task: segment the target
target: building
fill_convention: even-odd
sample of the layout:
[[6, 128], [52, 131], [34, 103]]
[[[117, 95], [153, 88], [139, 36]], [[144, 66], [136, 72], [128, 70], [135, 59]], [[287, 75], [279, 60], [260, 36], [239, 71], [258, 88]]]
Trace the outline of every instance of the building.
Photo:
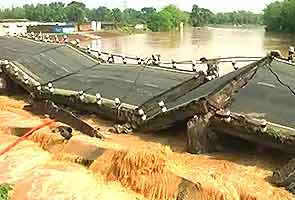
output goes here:
[[27, 26], [30, 25], [31, 22], [29, 20], [25, 19], [0, 19], [0, 36], [17, 33], [18, 34], [22, 33], [26, 33], [27, 31]]
[[81, 23], [76, 26], [76, 30], [80, 32], [93, 32], [91, 31], [97, 32], [105, 30], [112, 30], [116, 28], [115, 23], [111, 22], [106, 22], [94, 21], [90, 21], [92, 22]]
[[101, 30], [112, 30], [116, 28], [116, 26], [114, 22], [101, 22]]
[[46, 33], [65, 33], [69, 34], [70, 33], [74, 33], [75, 31], [75, 25], [73, 24], [60, 23], [56, 22], [57, 23], [40, 23], [28, 26], [28, 28], [27, 26], [28, 32], [32, 32], [39, 33], [39, 32]]
[[75, 31], [75, 25], [73, 24], [69, 24], [57, 22], [38, 22], [30, 21], [26, 19], [0, 19], [0, 36], [17, 34], [31, 32], [40, 33], [38, 32], [47, 33], [67, 33], [67, 34], [76, 32]]
[[[41, 32], [44, 33], [62, 33], [69, 34], [77, 32], [87, 32], [107, 30], [112, 30], [116, 28], [116, 27], [115, 23], [111, 22], [99, 22], [95, 21], [83, 23], [76, 24], [72, 23], [48, 22], [40, 22], [30, 21], [26, 19], [0, 19], [0, 36], [17, 34], [24, 33], [28, 33], [32, 32], [37, 33]], [[138, 25], [138, 28], [141, 29], [143, 25]]]
[[[76, 30], [76, 28], [74, 24], [68, 24], [64, 25], [58, 25], [54, 27], [54, 31], [52, 32], [57, 33], [63, 33], [67, 34], [74, 33]], [[61, 32], [58, 32], [59, 31]]]

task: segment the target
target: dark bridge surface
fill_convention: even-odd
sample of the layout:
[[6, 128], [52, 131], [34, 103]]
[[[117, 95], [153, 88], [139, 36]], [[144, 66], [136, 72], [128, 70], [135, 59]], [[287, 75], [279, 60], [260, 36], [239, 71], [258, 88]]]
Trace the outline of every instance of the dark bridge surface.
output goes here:
[[[103, 64], [97, 65], [96, 61], [78, 52], [70, 47], [64, 45], [50, 44], [34, 42], [23, 39], [0, 37], [0, 53], [1, 59], [6, 59], [26, 68], [42, 83], [46, 83], [66, 74], [82, 69], [88, 68], [92, 66], [93, 68], [53, 83], [56, 88], [68, 89], [76, 91], [88, 89], [86, 93], [93, 94], [100, 93], [103, 97], [111, 99], [120, 98], [122, 102], [134, 105], [140, 105], [155, 96], [183, 82], [192, 78], [193, 74], [180, 72], [173, 70], [156, 69], [151, 67], [145, 67], [137, 65]], [[251, 116], [257, 118], [263, 118], [275, 123], [291, 127], [295, 127], [295, 95], [281, 83], [277, 79], [267, 66], [261, 66], [249, 83], [234, 96], [233, 102], [230, 107], [231, 111]], [[229, 82], [243, 70], [243, 68], [227, 75], [203, 85], [170, 102], [165, 102], [168, 111], [185, 104], [193, 100], [197, 100], [201, 97], [206, 96], [222, 85]], [[290, 64], [279, 61], [273, 61], [269, 66], [282, 82], [295, 89], [295, 66]], [[174, 122], [187, 120], [194, 115], [195, 111], [191, 111], [168, 115]], [[161, 113], [161, 109], [157, 108], [155, 116]]]
[[[293, 64], [283, 62], [274, 60], [268, 65], [259, 67], [256, 74], [246, 86], [246, 87], [239, 90], [237, 94], [234, 95], [232, 104], [229, 109], [233, 112], [240, 113], [252, 117], [260, 119], [265, 119], [271, 122], [290, 127], [295, 128], [295, 96], [288, 88], [278, 81], [274, 74], [270, 71], [268, 67], [276, 74], [283, 83], [289, 86], [295, 91], [295, 65]], [[203, 96], [207, 96], [221, 85], [229, 81], [234, 77], [239, 74], [242, 69], [240, 69], [215, 80], [211, 81], [206, 84], [201, 86], [193, 91], [171, 103], [168, 107], [174, 107], [188, 100], [198, 99]]]
[[140, 105], [150, 98], [159, 94], [174, 86], [179, 84], [189, 79], [195, 74], [191, 73], [177, 72], [173, 70], [156, 69], [151, 67], [146, 67], [138, 65], [108, 64], [99, 64], [94, 60], [80, 53], [68, 46], [59, 44], [50, 44], [31, 41], [23, 39], [14, 38], [0, 37], [1, 59], [6, 59], [13, 62], [19, 66], [24, 67], [34, 74], [31, 75], [36, 78], [41, 84], [46, 83], [65, 75], [81, 69], [92, 68], [53, 83], [53, 87], [72, 90], [76, 91], [85, 90], [90, 94], [100, 93], [105, 98], [114, 99], [119, 97], [122, 102], [134, 105]]
[[[278, 81], [274, 74], [265, 66], [261, 66], [258, 70], [256, 74], [252, 80], [248, 83], [247, 87], [243, 89], [234, 97], [234, 101], [231, 107], [233, 111], [246, 114], [256, 118], [266, 119], [266, 120], [290, 127], [295, 128], [295, 95], [288, 88]], [[279, 62], [274, 60], [269, 67], [279, 78], [282, 82], [290, 87], [295, 91], [295, 65]]]

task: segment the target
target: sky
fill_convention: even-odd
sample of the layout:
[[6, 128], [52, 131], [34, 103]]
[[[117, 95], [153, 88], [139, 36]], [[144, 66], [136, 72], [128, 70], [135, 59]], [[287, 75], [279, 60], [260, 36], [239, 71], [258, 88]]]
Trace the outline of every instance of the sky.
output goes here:
[[[136, 9], [140, 9], [143, 7], [148, 7], [153, 6], [159, 9], [169, 4], [174, 4], [182, 9], [187, 11], [191, 11], [193, 4], [197, 4], [200, 8], [201, 7], [209, 9], [214, 12], [222, 12], [238, 10], [248, 10], [257, 13], [262, 12], [266, 5], [276, 0], [75, 0], [85, 3], [89, 8], [93, 8], [101, 6], [105, 6], [111, 8], [117, 7], [122, 9], [124, 6], [131, 7]], [[8, 0], [10, 1], [4, 0], [0, 0], [0, 7], [20, 6], [24, 4], [28, 4], [47, 3], [59, 1], [66, 3], [73, 1], [71, 0]]]

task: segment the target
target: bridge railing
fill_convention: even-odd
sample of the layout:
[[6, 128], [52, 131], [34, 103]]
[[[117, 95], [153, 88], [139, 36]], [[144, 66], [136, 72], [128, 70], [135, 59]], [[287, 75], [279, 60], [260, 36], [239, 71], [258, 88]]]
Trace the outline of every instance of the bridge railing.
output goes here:
[[[69, 41], [67, 35], [61, 40], [56, 36], [51, 36], [47, 34], [41, 34], [29, 33], [27, 34], [22, 34], [17, 36], [41, 42], [53, 43], [70, 45], [72, 47], [88, 55], [102, 63], [117, 64], [132, 64], [157, 67], [164, 69], [176, 70], [180, 72], [192, 72], [205, 71], [208, 76], [215, 77], [220, 75], [218, 64], [228, 63], [232, 66], [232, 70], [236, 70], [240, 68], [239, 64], [246, 63], [254, 62], [260, 60], [263, 56], [243, 56], [225, 57], [213, 58], [209, 59], [205, 57], [199, 59], [191, 60], [184, 60], [182, 61], [174, 59], [166, 60], [162, 60], [160, 54], [155, 54], [148, 56], [144, 58], [136, 56], [113, 53], [90, 48], [90, 46], [86, 47], [82, 47], [79, 40]], [[204, 71], [204, 64], [206, 69]]]

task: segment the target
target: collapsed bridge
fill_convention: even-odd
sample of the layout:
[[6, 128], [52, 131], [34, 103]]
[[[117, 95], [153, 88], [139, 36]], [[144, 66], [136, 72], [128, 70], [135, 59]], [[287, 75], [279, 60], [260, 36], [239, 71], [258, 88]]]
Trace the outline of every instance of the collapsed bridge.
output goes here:
[[[253, 57], [240, 57], [234, 58], [246, 62], [252, 61], [245, 66], [221, 77], [214, 73], [215, 77], [210, 76], [210, 70], [218, 69], [217, 64], [224, 62], [233, 62], [227, 58], [209, 59], [181, 63], [192, 65], [191, 70], [176, 68], [178, 62], [172, 60], [170, 68], [166, 63], [154, 59], [142, 59], [109, 54], [105, 60], [102, 56], [102, 52], [81, 48], [78, 44], [46, 42], [31, 36], [24, 37], [0, 37], [1, 57], [1, 69], [3, 74], [29, 92], [36, 101], [42, 101], [49, 100], [59, 105], [64, 105], [77, 110], [93, 113], [113, 120], [123, 125], [123, 130], [151, 130], [155, 131], [175, 126], [175, 125], [188, 123], [188, 145], [189, 151], [197, 153], [210, 150], [218, 137], [217, 133], [221, 132], [250, 141], [259, 143], [289, 152], [295, 153], [295, 131], [294, 126], [295, 112], [291, 109], [295, 107], [294, 94], [294, 82], [295, 70], [293, 64], [271, 56], [267, 56], [263, 58]], [[205, 64], [208, 68], [206, 74], [195, 66]], [[114, 62], [116, 56], [121, 58], [122, 64]], [[136, 62], [126, 64], [128, 59]]]

